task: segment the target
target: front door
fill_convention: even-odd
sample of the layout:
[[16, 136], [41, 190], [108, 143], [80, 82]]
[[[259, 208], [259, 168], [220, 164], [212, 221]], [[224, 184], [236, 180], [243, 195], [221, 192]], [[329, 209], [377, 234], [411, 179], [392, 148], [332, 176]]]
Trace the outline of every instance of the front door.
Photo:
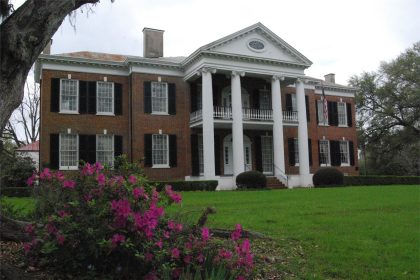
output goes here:
[[249, 143], [244, 143], [244, 160], [245, 166], [244, 171], [248, 171], [252, 170], [252, 161], [251, 144]]
[[224, 143], [224, 151], [223, 155], [224, 159], [224, 173], [225, 175], [229, 175], [233, 174], [233, 155], [232, 142], [230, 141], [226, 143]]
[[[224, 172], [225, 175], [232, 175], [233, 173], [233, 154], [232, 139], [231, 135], [227, 137], [226, 137], [224, 142], [223, 149]], [[251, 143], [248, 137], [244, 135], [244, 161], [245, 165], [244, 167], [244, 171], [248, 171], [252, 170], [252, 156]]]

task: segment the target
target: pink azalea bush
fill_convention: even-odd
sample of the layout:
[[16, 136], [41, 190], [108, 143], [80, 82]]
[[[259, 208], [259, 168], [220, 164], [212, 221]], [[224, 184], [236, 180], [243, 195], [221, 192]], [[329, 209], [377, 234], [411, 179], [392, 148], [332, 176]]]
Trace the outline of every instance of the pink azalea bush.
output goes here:
[[[160, 192], [145, 182], [140, 176], [130, 175], [123, 176], [107, 172], [101, 164], [85, 164], [76, 177], [68, 178], [60, 172], [54, 172], [46, 168], [27, 181], [30, 186], [34, 187], [39, 195], [38, 216], [37, 224], [26, 226], [25, 231], [33, 236], [32, 241], [25, 243], [23, 249], [29, 260], [37, 264], [46, 264], [63, 272], [86, 274], [98, 276], [106, 274], [112, 278], [143, 279], [178, 279], [193, 275], [202, 277], [197, 279], [206, 279], [206, 275], [215, 269], [222, 270], [229, 279], [249, 279], [253, 268], [253, 257], [248, 239], [242, 240], [242, 227], [237, 225], [228, 244], [213, 241], [209, 228], [192, 228], [165, 217], [165, 207], [173, 203], [182, 203], [182, 197], [168, 186]], [[34, 181], [40, 182], [35, 186]]]

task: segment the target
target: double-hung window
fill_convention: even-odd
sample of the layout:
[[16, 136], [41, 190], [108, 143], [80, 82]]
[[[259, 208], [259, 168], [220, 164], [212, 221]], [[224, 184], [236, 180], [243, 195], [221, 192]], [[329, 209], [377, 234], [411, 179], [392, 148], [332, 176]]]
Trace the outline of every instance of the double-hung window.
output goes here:
[[61, 79], [60, 90], [60, 112], [67, 113], [78, 113], [78, 80], [65, 79]]
[[296, 112], [298, 111], [297, 108], [297, 103], [296, 94], [291, 94], [291, 95], [292, 111]]
[[97, 135], [96, 142], [97, 140], [96, 147], [96, 161], [106, 165], [111, 166], [113, 165], [114, 157], [114, 139], [113, 135]]
[[341, 165], [344, 166], [348, 166], [350, 165], [349, 154], [349, 148], [348, 141], [340, 141], [339, 145], [340, 149], [340, 153]]
[[264, 174], [273, 174], [273, 145], [272, 136], [261, 136], [261, 140], [262, 158], [262, 165]]
[[152, 161], [153, 167], [169, 167], [169, 146], [168, 135], [162, 134], [153, 134], [152, 137]]
[[78, 167], [78, 135], [74, 134], [60, 134], [59, 143], [59, 170], [76, 170]]
[[265, 110], [271, 110], [271, 95], [269, 91], [267, 90], [260, 90], [259, 93], [259, 101], [260, 109]]
[[96, 92], [97, 100], [97, 114], [105, 114], [110, 115], [114, 114], [114, 84], [110, 82], [97, 82], [97, 94]]
[[320, 164], [323, 165], [328, 165], [330, 164], [329, 147], [329, 141], [327, 140], [320, 140], [319, 142], [319, 146]]
[[346, 103], [342, 102], [338, 102], [337, 104], [338, 118], [338, 125], [341, 126], [347, 126], [347, 116]]
[[151, 85], [152, 113], [155, 114], [168, 114], [168, 85], [167, 83], [159, 82], [152, 82]]
[[[318, 117], [319, 125], [328, 125], [328, 109], [326, 108], [324, 108], [324, 104], [323, 100], [317, 100]], [[324, 110], [326, 111], [324, 114]], [[325, 116], [325, 120], [324, 118]]]

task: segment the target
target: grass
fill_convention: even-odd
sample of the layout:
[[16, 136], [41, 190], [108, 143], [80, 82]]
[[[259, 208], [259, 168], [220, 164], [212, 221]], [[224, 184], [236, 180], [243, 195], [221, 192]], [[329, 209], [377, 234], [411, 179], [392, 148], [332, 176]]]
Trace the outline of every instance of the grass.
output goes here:
[[233, 228], [236, 223], [241, 223], [245, 228], [267, 234], [275, 239], [283, 247], [286, 254], [295, 255], [296, 246], [302, 247], [304, 254], [290, 259], [288, 264], [278, 268], [287, 270], [298, 278], [311, 279], [420, 279], [420, 188], [416, 186], [388, 186], [384, 187], [359, 187], [316, 189], [300, 189], [281, 191], [221, 192], [210, 193], [202, 192], [191, 192], [182, 194], [184, 201], [180, 211], [191, 214], [193, 220], [197, 219], [202, 209], [208, 205], [217, 208], [217, 213], [209, 218], [208, 226], [212, 227]]
[[[183, 205], [169, 208], [169, 213], [190, 221], [196, 221], [205, 207], [212, 206], [216, 208], [217, 213], [209, 217], [208, 227], [233, 228], [236, 223], [241, 223], [245, 229], [261, 232], [272, 237], [281, 248], [287, 262], [279, 262], [278, 269], [287, 271], [290, 278], [307, 279], [420, 279], [420, 186], [390, 186], [374, 187], [358, 187], [315, 189], [302, 189], [271, 191], [227, 192], [183, 192]], [[34, 203], [27, 199], [10, 199], [6, 199], [31, 211]]]

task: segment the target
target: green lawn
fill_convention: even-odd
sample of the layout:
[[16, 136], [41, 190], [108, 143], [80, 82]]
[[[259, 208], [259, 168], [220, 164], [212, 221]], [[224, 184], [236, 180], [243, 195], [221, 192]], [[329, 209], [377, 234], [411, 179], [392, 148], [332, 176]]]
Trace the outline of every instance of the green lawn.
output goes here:
[[217, 213], [209, 218], [209, 227], [231, 228], [237, 223], [241, 223], [245, 228], [267, 234], [276, 239], [284, 249], [286, 254], [295, 255], [296, 246], [302, 246], [304, 254], [291, 259], [287, 266], [278, 268], [288, 270], [299, 278], [310, 279], [420, 279], [420, 186], [386, 186], [382, 187], [360, 187], [317, 189], [302, 189], [271, 191], [229, 192], [194, 192], [184, 193], [181, 211], [193, 214], [198, 217], [201, 209], [207, 206], [215, 206]]
[[[287, 261], [277, 265], [278, 269], [287, 270], [291, 278], [308, 279], [420, 279], [420, 186], [385, 186], [381, 187], [359, 187], [316, 189], [303, 189], [268, 191], [230, 192], [184, 192], [182, 206], [171, 207], [169, 213], [195, 222], [204, 207], [211, 206], [216, 207], [217, 213], [209, 218], [208, 227], [233, 228], [236, 223], [240, 223], [247, 229], [260, 232], [273, 237], [280, 246]], [[14, 199], [29, 209], [34, 205], [32, 201]]]

